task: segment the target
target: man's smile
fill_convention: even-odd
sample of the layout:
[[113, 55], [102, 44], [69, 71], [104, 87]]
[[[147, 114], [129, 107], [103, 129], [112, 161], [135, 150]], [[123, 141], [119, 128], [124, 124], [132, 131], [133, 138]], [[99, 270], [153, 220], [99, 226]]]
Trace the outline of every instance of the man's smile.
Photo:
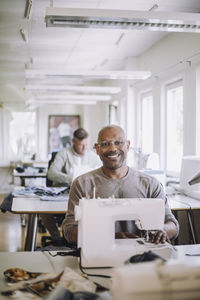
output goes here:
[[109, 159], [113, 160], [117, 159], [120, 155], [120, 153], [114, 152], [111, 153], [111, 152], [104, 154], [104, 158], [105, 157]]

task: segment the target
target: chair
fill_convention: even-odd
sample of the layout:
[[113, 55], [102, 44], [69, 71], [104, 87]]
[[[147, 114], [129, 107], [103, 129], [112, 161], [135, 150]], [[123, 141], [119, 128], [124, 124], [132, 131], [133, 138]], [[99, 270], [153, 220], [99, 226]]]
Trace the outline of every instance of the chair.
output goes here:
[[[65, 216], [65, 214], [56, 214], [55, 213], [54, 218], [56, 222], [58, 227], [60, 227]], [[51, 237], [49, 236], [42, 236], [41, 241], [42, 246], [44, 247], [49, 245], [50, 243], [51, 245]], [[48, 169], [49, 169], [54, 160], [56, 156], [57, 152], [52, 152], [52, 154], [51, 158], [48, 163]], [[46, 186], [48, 187], [52, 187], [53, 185], [53, 181], [52, 181], [46, 177]], [[42, 232], [45, 232], [46, 230], [44, 231], [45, 228], [44, 225], [40, 223], [40, 227]]]
[[[48, 163], [48, 171], [50, 167], [54, 160], [57, 153], [58, 152], [52, 152], [52, 154], [51, 158]], [[48, 187], [52, 187], [53, 183], [53, 180], [52, 182], [49, 178], [48, 180], [48, 177], [46, 177], [46, 186]]]

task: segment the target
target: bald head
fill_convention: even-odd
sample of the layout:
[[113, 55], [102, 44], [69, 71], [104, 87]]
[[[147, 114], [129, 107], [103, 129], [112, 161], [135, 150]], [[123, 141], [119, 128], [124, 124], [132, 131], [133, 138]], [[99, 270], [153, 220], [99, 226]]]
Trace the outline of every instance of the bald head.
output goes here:
[[110, 131], [117, 131], [124, 139], [125, 140], [126, 140], [126, 136], [124, 131], [120, 126], [116, 125], [109, 125], [104, 127], [99, 131], [97, 140], [98, 144], [101, 140], [102, 134], [103, 136], [105, 132]]
[[124, 130], [120, 126], [114, 125], [110, 125], [102, 128], [98, 135], [98, 140], [95, 146], [96, 152], [99, 156], [103, 163], [103, 168], [104, 172], [107, 176], [111, 177], [118, 172], [119, 178], [123, 177], [127, 172], [126, 159], [130, 144], [130, 141], [126, 140], [126, 136]]

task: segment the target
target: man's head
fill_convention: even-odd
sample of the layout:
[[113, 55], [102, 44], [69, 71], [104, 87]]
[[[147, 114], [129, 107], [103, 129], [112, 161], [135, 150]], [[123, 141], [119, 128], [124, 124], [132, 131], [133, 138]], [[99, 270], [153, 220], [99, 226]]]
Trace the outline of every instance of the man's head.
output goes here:
[[72, 140], [74, 149], [77, 154], [82, 155], [84, 154], [87, 148], [88, 144], [88, 134], [86, 130], [82, 128], [78, 128], [80, 129], [75, 130], [73, 134], [73, 138]]
[[98, 135], [98, 140], [96, 144], [95, 145], [96, 151], [103, 163], [104, 167], [110, 170], [114, 170], [118, 169], [123, 166], [126, 165], [126, 161], [127, 153], [129, 149], [130, 143], [126, 138], [124, 131], [121, 127], [115, 125], [111, 125], [105, 127], [101, 129]]

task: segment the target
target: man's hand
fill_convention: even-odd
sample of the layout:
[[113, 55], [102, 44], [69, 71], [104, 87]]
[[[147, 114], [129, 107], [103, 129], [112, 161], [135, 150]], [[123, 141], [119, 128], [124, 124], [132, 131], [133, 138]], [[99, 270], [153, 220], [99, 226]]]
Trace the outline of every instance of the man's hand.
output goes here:
[[156, 244], [160, 243], [164, 243], [166, 242], [171, 243], [170, 239], [168, 237], [167, 232], [163, 230], [162, 232], [161, 230], [159, 231], [153, 232], [155, 233], [150, 232], [149, 237], [149, 241]]
[[115, 235], [115, 239], [122, 239], [135, 238], [139, 238], [139, 236], [135, 234], [127, 232], [116, 232]]

